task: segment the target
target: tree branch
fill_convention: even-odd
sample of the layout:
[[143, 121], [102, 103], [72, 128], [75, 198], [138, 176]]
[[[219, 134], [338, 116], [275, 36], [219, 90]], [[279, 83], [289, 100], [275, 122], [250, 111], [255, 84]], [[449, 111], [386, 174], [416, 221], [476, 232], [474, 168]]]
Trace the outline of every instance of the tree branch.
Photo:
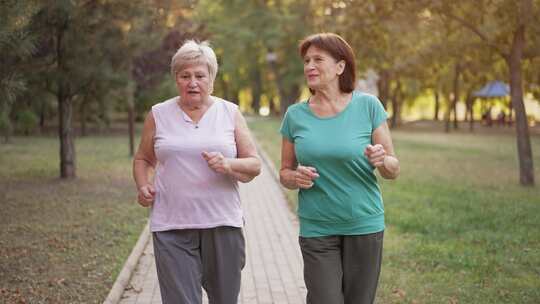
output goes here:
[[508, 58], [509, 54], [507, 53], [501, 48], [496, 44], [492, 43], [484, 33], [483, 33], [471, 23], [447, 11], [440, 11], [440, 13], [446, 16], [451, 19], [455, 20], [463, 26], [471, 31], [475, 34], [482, 40], [490, 47], [494, 49], [497, 52], [504, 58]]
[[78, 87], [70, 91], [70, 97], [72, 97], [79, 94], [80, 93], [85, 91], [85, 89], [91, 86], [93, 82], [93, 79], [91, 78], [86, 81], [87, 82], [82, 82]]

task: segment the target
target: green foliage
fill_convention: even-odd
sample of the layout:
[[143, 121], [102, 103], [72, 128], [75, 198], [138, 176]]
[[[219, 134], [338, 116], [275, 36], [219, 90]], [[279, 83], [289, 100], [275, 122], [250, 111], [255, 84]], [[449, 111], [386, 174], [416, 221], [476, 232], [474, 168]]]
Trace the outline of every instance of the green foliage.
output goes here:
[[141, 90], [137, 98], [139, 101], [136, 105], [136, 111], [140, 116], [136, 118], [140, 121], [144, 120], [143, 114], [147, 112], [155, 104], [164, 101], [174, 96], [179, 95], [175, 83], [170, 74], [163, 75], [163, 80], [159, 82], [159, 86], [142, 91]]
[[[94, 1], [49, 0], [41, 1], [34, 14], [30, 15], [23, 29], [39, 38], [37, 50], [27, 64], [29, 68], [25, 75], [28, 86], [32, 88], [33, 96], [40, 96], [46, 92], [55, 97], [58, 105], [58, 109], [64, 112], [56, 116], [64, 120], [58, 123], [62, 128], [58, 134], [61, 140], [68, 144], [61, 146], [61, 177], [74, 177], [76, 164], [72, 136], [72, 110], [75, 102], [82, 101], [84, 105], [78, 108], [85, 111], [96, 110], [97, 113], [81, 113], [82, 119], [94, 116], [99, 126], [110, 124], [110, 110], [114, 108], [114, 104], [124, 102], [129, 99], [118, 95], [127, 94], [126, 89], [131, 77], [131, 64], [135, 56], [149, 46], [154, 37], [152, 26], [157, 10], [150, 0], [136, 1]], [[37, 107], [41, 110], [40, 117], [45, 118], [45, 107]], [[97, 104], [94, 108], [89, 104]], [[19, 111], [25, 108], [20, 106]]]
[[26, 88], [26, 82], [24, 78], [19, 74], [21, 73], [13, 72], [8, 75], [6, 75], [0, 79], [0, 87], [2, 88], [0, 91], [0, 99], [3, 103], [7, 105], [11, 105], [15, 102], [16, 98], [24, 92]]
[[7, 141], [12, 130], [11, 113], [14, 104], [18, 96], [22, 95], [27, 86], [27, 82], [22, 72], [25, 68], [24, 60], [31, 56], [35, 50], [35, 39], [34, 35], [25, 29], [31, 17], [35, 12], [37, 5], [34, 1], [3, 0], [0, 4], [0, 54], [2, 54], [2, 58], [0, 58], [0, 129], [4, 134]]
[[10, 133], [12, 128], [11, 122], [9, 118], [7, 113], [3, 111], [1, 111], [0, 114], [0, 132], [5, 133], [3, 134]]
[[[281, 1], [277, 2], [269, 1], [199, 1], [195, 11], [196, 20], [205, 25], [211, 41], [219, 57], [222, 81], [218, 83], [218, 87], [222, 92], [231, 91], [238, 91], [242, 88], [260, 86], [263, 93], [272, 96], [279, 95], [283, 102], [288, 104], [295, 101], [300, 92], [300, 86], [303, 82], [301, 60], [297, 54], [297, 46], [299, 41], [309, 33], [309, 23], [306, 17], [309, 13], [309, 2], [303, 1]], [[272, 52], [276, 55], [276, 62], [267, 62], [267, 55]]]
[[36, 114], [32, 111], [30, 110], [25, 110], [17, 113], [16, 116], [17, 129], [18, 129], [26, 135], [27, 135], [31, 134], [38, 124], [38, 118]]
[[151, 22], [154, 9], [146, 6], [146, 1], [139, 2], [123, 1], [88, 3], [82, 1], [52, 1], [39, 12], [33, 21], [31, 30], [49, 39], [41, 45], [42, 51], [40, 58], [35, 58], [36, 62], [49, 61], [56, 62], [57, 66], [46, 66], [42, 72], [54, 82], [46, 81], [43, 76], [32, 80], [55, 95], [61, 90], [63, 94], [69, 97], [77, 95], [83, 95], [95, 100], [100, 100], [115, 90], [120, 90], [124, 88], [130, 76], [131, 61], [135, 55], [145, 49], [153, 34], [147, 32], [147, 24]]
[[[0, 61], [0, 108], [7, 126], [17, 112], [32, 108], [44, 123], [56, 116], [57, 108], [42, 105], [43, 99], [70, 100], [78, 110], [86, 109], [87, 113], [75, 113], [72, 117], [107, 127], [115, 112], [126, 111], [126, 95], [134, 91], [139, 120], [152, 104], [177, 94], [174, 85], [166, 75], [171, 53], [186, 38], [209, 39], [218, 55], [220, 70], [215, 86], [215, 94], [235, 101], [249, 91], [256, 106], [257, 96], [281, 101], [284, 108], [298, 99], [304, 85], [302, 64], [296, 50], [300, 39], [315, 32], [333, 31], [339, 33], [350, 42], [357, 55], [359, 75], [371, 67], [379, 73], [379, 94], [384, 103], [394, 101], [396, 110], [414, 107], [418, 96], [431, 92], [439, 92], [445, 109], [454, 92], [454, 79], [459, 79], [458, 102], [463, 102], [468, 94], [493, 78], [509, 81], [506, 58], [499, 53], [509, 53], [515, 28], [520, 22], [527, 25], [523, 62], [524, 88], [535, 96], [540, 96], [539, 83], [540, 26], [534, 20], [540, 20], [540, 3], [536, 0], [516, 2], [508, 1], [401, 1], [393, 0], [339, 1], [320, 0], [283, 1], [259, 0], [179, 1], [125, 0], [111, 1], [55, 0], [37, 1], [2, 0], [0, 15], [0, 53], [5, 54]], [[17, 104], [17, 98], [31, 101], [32, 105]], [[135, 79], [137, 87], [129, 92], [126, 88]], [[276, 54], [275, 61], [268, 61], [268, 53]], [[460, 67], [460, 76], [456, 78], [456, 67]], [[26, 93], [37, 98], [21, 98]], [[478, 36], [471, 27], [484, 34]], [[141, 58], [143, 68], [137, 64]]]

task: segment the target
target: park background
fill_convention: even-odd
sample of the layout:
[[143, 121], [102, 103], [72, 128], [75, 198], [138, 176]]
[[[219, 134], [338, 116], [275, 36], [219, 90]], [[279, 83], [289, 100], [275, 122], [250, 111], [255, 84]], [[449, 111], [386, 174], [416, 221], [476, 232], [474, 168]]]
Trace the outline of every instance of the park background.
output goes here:
[[[381, 181], [387, 221], [383, 270], [376, 303], [540, 303], [540, 190], [535, 180], [540, 162], [540, 0], [500, 1], [413, 1], [379, 0], [356, 1], [218, 0], [213, 1], [129, 0], [4, 0], [0, 1], [0, 132], [0, 303], [102, 303], [147, 220], [147, 211], [135, 203], [135, 188], [131, 180], [131, 159], [140, 131], [140, 123], [152, 105], [178, 94], [168, 69], [171, 56], [186, 39], [209, 40], [218, 55], [219, 68], [214, 94], [239, 104], [258, 142], [279, 168], [280, 137], [278, 131], [282, 114], [290, 104], [307, 97], [297, 45], [307, 34], [330, 31], [341, 34], [356, 51], [360, 89], [377, 94], [390, 115], [389, 124], [403, 171], [397, 181]], [[477, 97], [480, 89], [496, 80], [506, 83], [506, 93], [499, 97]], [[293, 211], [296, 203], [295, 192], [287, 192]]]

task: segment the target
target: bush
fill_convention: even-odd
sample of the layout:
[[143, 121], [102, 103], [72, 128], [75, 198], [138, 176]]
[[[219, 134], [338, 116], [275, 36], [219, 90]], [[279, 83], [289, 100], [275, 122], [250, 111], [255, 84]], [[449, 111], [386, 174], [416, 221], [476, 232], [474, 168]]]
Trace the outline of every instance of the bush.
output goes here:
[[26, 135], [28, 135], [33, 132], [33, 130], [37, 127], [39, 120], [38, 116], [33, 112], [29, 110], [25, 110], [18, 113], [17, 112], [16, 118], [16, 122], [17, 130], [18, 130]]
[[11, 122], [10, 124], [9, 118], [7, 114], [3, 112], [0, 112], [0, 132], [10, 131], [11, 127]]

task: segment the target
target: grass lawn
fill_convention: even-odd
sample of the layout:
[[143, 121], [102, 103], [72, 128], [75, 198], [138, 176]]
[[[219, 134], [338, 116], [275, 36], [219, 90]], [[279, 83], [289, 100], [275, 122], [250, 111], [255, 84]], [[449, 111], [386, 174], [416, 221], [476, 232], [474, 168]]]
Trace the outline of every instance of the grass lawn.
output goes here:
[[[397, 181], [380, 180], [385, 204], [386, 219], [385, 250], [377, 303], [540, 303], [540, 186], [526, 188], [519, 186], [518, 167], [515, 138], [512, 133], [499, 134], [492, 132], [471, 135], [465, 132], [446, 134], [441, 132], [410, 130], [405, 131], [393, 130], [392, 135], [396, 151], [401, 163], [401, 175]], [[251, 119], [249, 124], [259, 142], [279, 168], [279, 158], [281, 137], [278, 132], [280, 121], [273, 119]], [[534, 135], [532, 140], [536, 180], [540, 185], [540, 136]], [[294, 193], [288, 192], [293, 205], [297, 204]]]
[[70, 181], [59, 180], [59, 143], [56, 137], [15, 137], [10, 144], [0, 144], [0, 220], [0, 303], [102, 303], [146, 223], [147, 211], [136, 204], [134, 187], [131, 178], [131, 160], [128, 156], [127, 136], [118, 136], [76, 138], [78, 179]]

